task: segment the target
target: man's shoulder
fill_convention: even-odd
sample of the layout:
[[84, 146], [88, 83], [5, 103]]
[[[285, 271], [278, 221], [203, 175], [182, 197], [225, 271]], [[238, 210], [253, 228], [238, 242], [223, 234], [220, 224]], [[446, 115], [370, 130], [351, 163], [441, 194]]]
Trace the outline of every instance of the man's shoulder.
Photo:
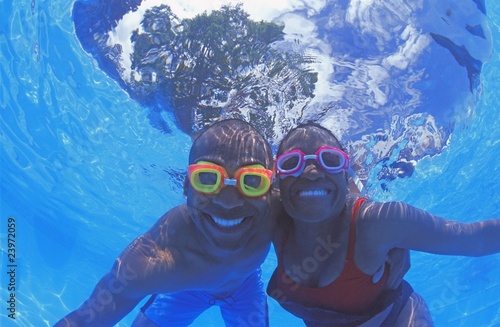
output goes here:
[[138, 238], [145, 238], [150, 242], [154, 243], [159, 247], [164, 249], [169, 246], [174, 245], [177, 243], [176, 239], [180, 238], [179, 235], [185, 235], [187, 229], [191, 228], [192, 223], [189, 214], [189, 208], [183, 204], [169, 210], [160, 217], [147, 232]]
[[183, 204], [172, 208], [167, 211], [155, 222], [151, 228], [153, 230], [166, 223], [170, 224], [170, 225], [174, 224], [178, 224], [182, 222], [185, 224], [190, 222], [190, 214], [188, 206], [185, 204]]

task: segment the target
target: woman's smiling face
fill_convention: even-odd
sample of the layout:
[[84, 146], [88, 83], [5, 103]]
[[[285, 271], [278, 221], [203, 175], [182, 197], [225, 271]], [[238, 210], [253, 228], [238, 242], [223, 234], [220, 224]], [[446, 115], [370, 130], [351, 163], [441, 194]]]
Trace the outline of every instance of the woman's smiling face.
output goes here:
[[[347, 183], [345, 172], [333, 174], [328, 172], [315, 160], [309, 159], [306, 163], [304, 170], [298, 177], [288, 176], [279, 179], [279, 184], [281, 195], [283, 205], [290, 216], [295, 219], [307, 222], [317, 222], [329, 218], [338, 216], [342, 211], [345, 204], [347, 192]], [[316, 125], [305, 125], [291, 131], [283, 141], [279, 148], [278, 155], [297, 149], [302, 151], [307, 155], [313, 155], [322, 145], [332, 146], [337, 148], [341, 148], [341, 146], [334, 136], [326, 130]]]

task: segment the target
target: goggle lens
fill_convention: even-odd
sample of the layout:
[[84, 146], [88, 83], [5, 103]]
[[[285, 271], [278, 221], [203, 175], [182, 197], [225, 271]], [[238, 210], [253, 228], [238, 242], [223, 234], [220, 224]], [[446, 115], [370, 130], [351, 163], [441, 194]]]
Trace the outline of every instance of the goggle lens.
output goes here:
[[331, 169], [340, 168], [344, 165], [345, 159], [339, 152], [330, 150], [324, 150], [319, 153], [321, 162], [325, 168], [326, 167], [331, 168]]
[[287, 157], [283, 157], [279, 164], [280, 170], [284, 170], [286, 171], [295, 169], [299, 166], [300, 162], [300, 154], [298, 153], [294, 153], [292, 154], [291, 154]]
[[256, 197], [264, 195], [270, 188], [271, 180], [268, 176], [259, 172], [255, 171], [253, 172], [243, 172], [238, 180], [240, 181], [239, 186], [241, 192], [247, 196]]
[[222, 180], [221, 174], [218, 170], [207, 167], [197, 169], [193, 169], [190, 174], [189, 178], [193, 187], [198, 191], [202, 193], [212, 193], [217, 192], [219, 187], [221, 183], [221, 178]]

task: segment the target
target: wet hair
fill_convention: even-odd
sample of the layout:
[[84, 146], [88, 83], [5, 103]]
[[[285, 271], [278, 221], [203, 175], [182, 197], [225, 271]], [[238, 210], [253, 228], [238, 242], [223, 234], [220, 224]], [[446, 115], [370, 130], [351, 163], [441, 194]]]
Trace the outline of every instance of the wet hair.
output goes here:
[[293, 137], [298, 133], [301, 133], [310, 137], [312, 136], [307, 132], [312, 129], [318, 129], [325, 133], [329, 137], [331, 137], [332, 145], [340, 149], [345, 152], [346, 152], [344, 148], [338, 138], [334, 135], [332, 131], [321, 125], [317, 123], [313, 122], [307, 122], [301, 124], [294, 128], [290, 130], [287, 134], [282, 140], [278, 148], [278, 155], [282, 154], [284, 145]]
[[231, 158], [236, 153], [243, 162], [245, 158], [262, 160], [267, 168], [271, 168], [273, 163], [271, 147], [264, 137], [251, 125], [243, 120], [235, 119], [230, 119], [217, 122], [204, 130], [194, 141], [189, 156], [189, 164], [195, 163], [199, 157], [204, 155], [222, 158]]

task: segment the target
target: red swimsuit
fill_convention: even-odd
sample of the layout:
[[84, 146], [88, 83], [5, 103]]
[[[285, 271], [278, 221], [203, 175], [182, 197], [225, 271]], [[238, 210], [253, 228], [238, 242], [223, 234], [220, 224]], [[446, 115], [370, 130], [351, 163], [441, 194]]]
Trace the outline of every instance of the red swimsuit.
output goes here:
[[272, 276], [268, 288], [268, 293], [279, 301], [290, 301], [298, 303], [308, 307], [314, 307], [349, 313], [360, 313], [369, 309], [374, 304], [381, 293], [387, 281], [387, 277], [388, 267], [386, 267], [383, 276], [379, 282], [375, 284], [372, 281], [372, 276], [366, 274], [359, 270], [354, 261], [354, 249], [356, 233], [355, 224], [359, 208], [365, 199], [360, 197], [354, 204], [350, 226], [350, 231], [348, 247], [348, 251], [344, 268], [338, 278], [328, 285], [324, 287], [316, 288], [305, 287], [298, 284], [289, 277], [284, 270], [283, 265], [283, 250], [278, 257], [278, 266]]

